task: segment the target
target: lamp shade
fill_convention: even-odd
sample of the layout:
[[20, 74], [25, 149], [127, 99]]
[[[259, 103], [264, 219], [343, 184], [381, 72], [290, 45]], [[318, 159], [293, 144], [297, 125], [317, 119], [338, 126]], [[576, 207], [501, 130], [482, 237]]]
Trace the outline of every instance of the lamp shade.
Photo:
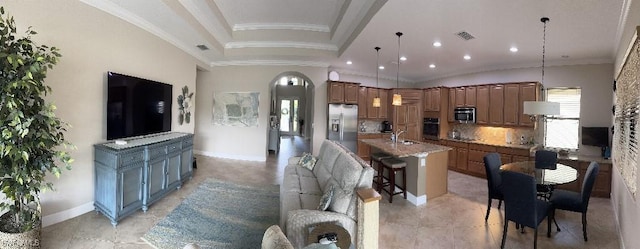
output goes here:
[[559, 115], [560, 113], [560, 103], [556, 102], [536, 101], [524, 101], [523, 106], [523, 112], [524, 114], [533, 115]]
[[380, 107], [381, 105], [381, 99], [379, 97], [375, 97], [373, 100], [372, 106], [375, 107]]
[[397, 106], [401, 106], [402, 104], [402, 98], [400, 94], [393, 94], [392, 103], [392, 105]]

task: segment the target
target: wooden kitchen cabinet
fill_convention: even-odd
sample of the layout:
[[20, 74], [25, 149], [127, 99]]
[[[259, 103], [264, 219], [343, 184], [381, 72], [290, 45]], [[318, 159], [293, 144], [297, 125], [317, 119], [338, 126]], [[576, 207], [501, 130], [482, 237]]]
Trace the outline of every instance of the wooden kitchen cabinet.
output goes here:
[[[366, 117], [369, 118], [378, 118], [379, 107], [374, 107], [372, 106], [373, 100], [374, 98], [379, 97], [378, 91], [380, 91], [376, 88], [367, 88], [366, 90], [367, 108], [367, 113]], [[381, 106], [383, 105], [381, 100]]]
[[383, 119], [387, 119], [389, 115], [389, 104], [390, 106], [389, 97], [389, 90], [387, 89], [378, 89], [378, 93], [381, 101], [381, 106], [378, 111], [378, 118]]
[[[604, 163], [600, 163], [599, 173], [596, 178], [592, 192], [592, 196], [610, 198], [611, 188], [612, 168], [612, 164]], [[586, 175], [586, 171], [590, 163], [591, 162], [581, 162], [581, 170], [580, 172], [584, 171], [584, 174], [579, 175], [579, 178], [583, 178], [584, 175]]]
[[519, 96], [520, 88], [519, 84], [505, 84], [504, 107], [504, 125], [518, 125], [518, 121], [520, 116], [518, 111], [519, 111], [518, 105], [520, 105], [519, 100]]
[[469, 86], [465, 87], [465, 106], [468, 107], [475, 107], [476, 105], [476, 87], [474, 86]]
[[420, 130], [422, 122], [420, 113], [419, 109], [420, 103], [413, 101], [404, 101], [404, 98], [401, 106], [394, 106], [396, 113], [394, 123], [396, 132], [399, 130], [405, 130], [406, 132], [400, 135], [400, 138], [404, 140], [411, 140], [420, 141], [422, 136], [421, 135]]
[[369, 109], [373, 109], [373, 107], [371, 107], [371, 103], [373, 103], [369, 101], [367, 93], [368, 93], [368, 88], [366, 87], [360, 87], [359, 89], [358, 104], [358, 119], [363, 119], [367, 118], [368, 113]]
[[524, 126], [533, 127], [535, 122], [531, 120], [530, 116], [523, 113], [523, 106], [524, 101], [538, 101], [538, 94], [540, 91], [540, 84], [534, 82], [532, 83], [520, 83], [519, 88], [519, 101], [518, 108], [519, 118], [518, 123], [520, 126]]
[[359, 87], [359, 83], [342, 82], [332, 81], [328, 81], [327, 98], [328, 96], [327, 103], [348, 104], [358, 104]]
[[455, 89], [455, 107], [465, 107], [465, 103], [466, 97], [465, 87], [458, 87], [456, 88]]
[[490, 86], [489, 95], [490, 100], [489, 101], [489, 124], [498, 126], [503, 125], [504, 121], [503, 111], [504, 107], [504, 85], [497, 84]]
[[[454, 110], [456, 106], [456, 92], [457, 94], [456, 88], [449, 88], [449, 92], [448, 111], [447, 118], [448, 122], [453, 122], [455, 121], [454, 114]], [[451, 161], [453, 160], [448, 160]]]
[[370, 159], [371, 149], [369, 145], [360, 141], [362, 139], [377, 139], [382, 138], [383, 134], [381, 133], [374, 133], [370, 134], [366, 133], [359, 133], [357, 136], [358, 141], [357, 142], [357, 155], [364, 160], [368, 162]]
[[476, 92], [476, 124], [489, 124], [489, 112], [490, 108], [489, 105], [490, 101], [489, 94], [489, 86], [485, 85], [481, 86], [478, 86]]
[[441, 89], [439, 88], [431, 88], [424, 90], [424, 111], [440, 111], [440, 103], [441, 99], [440, 95], [441, 93]]
[[456, 169], [457, 169], [462, 172], [467, 171], [468, 155], [468, 150], [469, 149], [460, 147], [457, 149], [456, 156]]

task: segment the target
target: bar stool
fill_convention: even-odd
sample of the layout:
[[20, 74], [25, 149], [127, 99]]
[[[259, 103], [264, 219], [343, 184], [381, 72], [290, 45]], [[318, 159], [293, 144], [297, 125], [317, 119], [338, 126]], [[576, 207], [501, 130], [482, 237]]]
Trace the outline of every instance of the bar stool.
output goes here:
[[[389, 190], [381, 188], [390, 195], [389, 202], [392, 204], [393, 196], [397, 194], [403, 194], [405, 200], [407, 198], [406, 185], [406, 169], [407, 163], [401, 160], [394, 158], [382, 159], [383, 170], [381, 174], [384, 174], [384, 169], [387, 169], [389, 173]], [[395, 190], [396, 186], [395, 181], [396, 172], [398, 171], [402, 171], [402, 184], [401, 191], [396, 192]]]
[[392, 156], [388, 154], [380, 152], [375, 153], [371, 154], [370, 165], [376, 170], [377, 174], [374, 178], [373, 182], [376, 186], [376, 190], [379, 192], [384, 185], [384, 181], [385, 179], [383, 174], [382, 173], [383, 169], [381, 161], [384, 159], [392, 158]]

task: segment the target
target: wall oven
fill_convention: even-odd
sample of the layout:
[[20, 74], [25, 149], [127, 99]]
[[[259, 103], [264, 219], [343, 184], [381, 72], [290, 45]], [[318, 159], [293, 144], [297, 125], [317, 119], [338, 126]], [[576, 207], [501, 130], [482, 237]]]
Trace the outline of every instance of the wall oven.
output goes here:
[[423, 125], [423, 136], [425, 139], [434, 140], [438, 140], [439, 132], [439, 119], [437, 118], [424, 118]]
[[462, 123], [475, 123], [476, 119], [476, 109], [473, 107], [462, 107], [458, 108], [454, 108], [454, 119], [459, 122]]

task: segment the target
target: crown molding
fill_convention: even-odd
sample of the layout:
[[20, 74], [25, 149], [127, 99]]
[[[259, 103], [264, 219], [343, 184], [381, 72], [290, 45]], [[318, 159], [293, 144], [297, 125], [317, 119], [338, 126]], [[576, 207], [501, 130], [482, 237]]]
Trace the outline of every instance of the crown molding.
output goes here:
[[189, 46], [182, 43], [175, 37], [165, 32], [161, 29], [132, 13], [109, 1], [99, 0], [80, 0], [81, 2], [110, 14], [134, 25], [162, 39], [175, 46], [186, 53], [192, 56], [203, 63], [208, 64], [210, 61], [200, 54], [195, 47]]
[[305, 24], [299, 23], [267, 23], [269, 24], [261, 23], [248, 23], [244, 24], [235, 24], [233, 27], [233, 31], [242, 31], [265, 30], [298, 30], [320, 32], [330, 32], [330, 28], [326, 25]]
[[232, 66], [297, 66], [316, 67], [320, 67], [327, 68], [331, 65], [325, 62], [311, 61], [291, 60], [233, 60], [229, 61], [221, 61], [211, 62], [210, 65], [211, 67]]
[[231, 49], [254, 48], [289, 48], [310, 49], [321, 50], [334, 51], [338, 50], [337, 46], [331, 44], [321, 43], [302, 42], [286, 41], [249, 41], [245, 42], [230, 42], [225, 44], [225, 49]]

